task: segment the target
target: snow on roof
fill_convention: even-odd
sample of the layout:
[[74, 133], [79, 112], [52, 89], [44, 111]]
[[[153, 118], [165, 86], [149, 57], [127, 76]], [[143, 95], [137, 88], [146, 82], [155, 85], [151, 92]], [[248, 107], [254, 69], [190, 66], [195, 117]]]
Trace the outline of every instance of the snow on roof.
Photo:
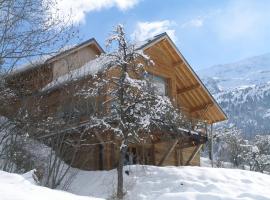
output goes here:
[[168, 34], [165, 32], [160, 34], [159, 34], [152, 37], [148, 38], [145, 40], [141, 41], [137, 41], [135, 45], [135, 49], [142, 49], [149, 44], [153, 42], [166, 35]]
[[[75, 81], [83, 77], [90, 75], [94, 75], [99, 72], [106, 68], [106, 67], [110, 62], [111, 61], [108, 57], [102, 56], [100, 56], [95, 59], [88, 62], [86, 64], [81, 67], [71, 71], [66, 74], [63, 75], [54, 80], [41, 89], [41, 91], [46, 91], [52, 88], [54, 88], [70, 81]], [[165, 35], [167, 33], [163, 33], [163, 34], [158, 35], [141, 42], [136, 43], [136, 49], [140, 50], [141, 49], [145, 46], [157, 39]]]
[[46, 63], [49, 60], [63, 53], [67, 52], [77, 46], [77, 44], [72, 44], [74, 45], [67, 45], [62, 48], [56, 53], [51, 53], [46, 55], [42, 55], [26, 64], [19, 66], [18, 66], [12, 70], [11, 74], [18, 74], [18, 73], [26, 71], [39, 66]]
[[19, 66], [12, 70], [11, 75], [17, 74], [34, 68], [46, 63], [48, 63], [52, 61], [60, 56], [72, 53], [73, 51], [86, 46], [92, 43], [95, 43], [100, 51], [100, 52], [104, 52], [104, 51], [94, 38], [89, 39], [79, 44], [77, 44], [67, 45], [60, 49], [58, 52], [45, 55], [43, 55], [37, 58], [29, 63]]
[[11, 75], [13, 75], [29, 70], [41, 65], [45, 63], [49, 58], [53, 57], [53, 55], [44, 55], [42, 56], [41, 56], [32, 61], [29, 62], [29, 63], [15, 67], [11, 72]]
[[[70, 53], [74, 50], [76, 49], [84, 46], [87, 45], [92, 42], [95, 42], [98, 47], [100, 50], [100, 51], [104, 53], [104, 51], [100, 45], [98, 44], [94, 38], [92, 38], [90, 39], [85, 41], [79, 44], [67, 45], [62, 48], [56, 53], [52, 53], [47, 55], [43, 55], [28, 63], [17, 67], [15, 68], [11, 71], [11, 75], [13, 75], [32, 69], [52, 60], [57, 57], [62, 55], [66, 53]], [[140, 41], [136, 42], [135, 47], [137, 49], [141, 49], [149, 44], [154, 41], [165, 35], [166, 35], [166, 33], [162, 33], [162, 34], [157, 35], [147, 39], [143, 41]]]
[[94, 75], [102, 71], [111, 63], [111, 59], [109, 57], [101, 56], [95, 59], [88, 62], [81, 67], [70, 71], [68, 73], [61, 76], [57, 78], [51, 82], [41, 89], [41, 91], [46, 91], [66, 83], [70, 81], [75, 81], [79, 79], [90, 75]]

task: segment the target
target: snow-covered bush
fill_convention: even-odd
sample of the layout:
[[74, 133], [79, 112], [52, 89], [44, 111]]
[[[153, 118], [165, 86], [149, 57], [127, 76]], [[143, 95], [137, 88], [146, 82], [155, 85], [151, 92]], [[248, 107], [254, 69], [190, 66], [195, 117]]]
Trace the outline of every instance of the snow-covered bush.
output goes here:
[[215, 139], [217, 143], [217, 152], [216, 152], [218, 160], [227, 162], [231, 162], [235, 167], [240, 167], [243, 163], [244, 162], [243, 157], [244, 146], [242, 146], [246, 144], [246, 141], [243, 139], [241, 131], [234, 127], [230, 127], [232, 128], [220, 128], [216, 130], [216, 135]]
[[244, 169], [248, 166], [250, 171], [258, 171], [263, 173], [265, 171], [270, 171], [270, 135], [256, 135], [254, 139], [248, 140], [243, 138], [241, 131], [234, 127], [230, 128], [226, 128], [222, 127], [224, 128], [219, 128], [216, 132], [216, 160], [220, 167], [222, 166], [222, 162], [230, 162], [236, 167], [240, 167]]
[[270, 135], [256, 135], [254, 139], [255, 140], [250, 141], [250, 145], [248, 145], [246, 150], [245, 153], [245, 161], [247, 165], [249, 165], [251, 171], [258, 171], [263, 173], [265, 171], [270, 171]]
[[32, 169], [32, 163], [30, 159], [29, 158], [29, 154], [25, 151], [24, 146], [26, 140], [24, 135], [19, 135], [18, 136], [17, 131], [15, 126], [11, 121], [4, 117], [1, 117], [0, 122], [1, 120], [0, 129], [1, 127], [0, 134], [0, 169], [6, 171], [10, 172], [23, 173]]

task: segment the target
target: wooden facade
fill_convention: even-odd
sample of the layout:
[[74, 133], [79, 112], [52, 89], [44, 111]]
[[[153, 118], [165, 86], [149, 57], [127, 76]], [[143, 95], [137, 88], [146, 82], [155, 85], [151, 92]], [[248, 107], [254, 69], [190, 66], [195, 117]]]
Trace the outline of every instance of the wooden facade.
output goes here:
[[[10, 109], [0, 109], [2, 115], [10, 117], [23, 105], [28, 108], [29, 114], [33, 116], [33, 120], [38, 121], [42, 119], [46, 119], [50, 114], [62, 112], [71, 106], [70, 102], [74, 102], [78, 108], [83, 104], [88, 102], [77, 101], [75, 94], [77, 89], [87, 84], [91, 84], [91, 75], [62, 84], [44, 90], [49, 84], [73, 70], [78, 69], [86, 63], [92, 60], [103, 51], [95, 40], [92, 39], [79, 45], [48, 60], [44, 63], [38, 66], [12, 74], [8, 79], [11, 88], [18, 88], [19, 83], [24, 97], [10, 102]], [[147, 68], [149, 73], [162, 78], [166, 81], [166, 92], [174, 104], [184, 111], [194, 125], [199, 121], [204, 123], [204, 131], [208, 125], [225, 120], [226, 116], [222, 110], [184, 58], [165, 32], [144, 43], [140, 48], [154, 61], [155, 65]], [[130, 144], [127, 156], [132, 155], [132, 164], [143, 164], [164, 166], [165, 165], [200, 165], [200, 149], [207, 139], [206, 133], [195, 129], [195, 126], [190, 126], [190, 130], [183, 130], [188, 137], [181, 138], [177, 137], [167, 139], [163, 137], [164, 132], [156, 139], [143, 144]], [[109, 132], [99, 134], [102, 130], [91, 131], [83, 137], [86, 145], [82, 144], [73, 166], [89, 170], [108, 170], [116, 167], [118, 160], [120, 143], [114, 135]], [[62, 126], [63, 132], [80, 132], [83, 127], [87, 125], [87, 119], [83, 115], [78, 118], [76, 122], [66, 124]], [[197, 137], [188, 136], [189, 131], [194, 131], [201, 134]], [[42, 116], [35, 116], [37, 108], [42, 111]], [[63, 158], [69, 163], [71, 158], [67, 156]], [[41, 139], [49, 136], [44, 133]], [[93, 105], [97, 107], [100, 105]]]

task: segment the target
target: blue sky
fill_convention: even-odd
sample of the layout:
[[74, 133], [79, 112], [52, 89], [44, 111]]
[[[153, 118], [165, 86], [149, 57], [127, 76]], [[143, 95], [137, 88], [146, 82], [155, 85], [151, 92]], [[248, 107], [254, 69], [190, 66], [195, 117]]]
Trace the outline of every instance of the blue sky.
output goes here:
[[77, 25], [80, 31], [80, 36], [84, 40], [95, 37], [103, 47], [106, 39], [112, 29], [112, 26], [121, 23], [125, 25], [127, 34], [131, 39], [140, 40], [147, 37], [150, 37], [161, 32], [167, 31], [183, 54], [195, 70], [197, 70], [217, 64], [221, 64], [233, 62], [247, 57], [254, 56], [266, 53], [270, 53], [270, 0], [166, 0], [73, 0], [58, 0], [63, 13], [67, 13], [72, 8], [72, 18]]

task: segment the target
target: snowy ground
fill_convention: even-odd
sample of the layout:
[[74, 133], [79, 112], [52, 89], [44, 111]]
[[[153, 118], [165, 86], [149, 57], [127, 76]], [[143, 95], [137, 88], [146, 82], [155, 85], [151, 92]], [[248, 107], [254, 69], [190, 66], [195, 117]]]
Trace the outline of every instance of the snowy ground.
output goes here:
[[84, 197], [71, 194], [67, 192], [57, 190], [53, 190], [48, 188], [37, 186], [32, 183], [29, 181], [24, 177], [20, 175], [8, 173], [6, 172], [0, 171], [0, 199], [3, 200], [58, 200], [99, 200], [96, 198]]
[[[210, 159], [205, 157], [201, 157], [200, 159], [200, 163], [202, 167], [211, 167], [211, 163]], [[235, 166], [233, 166], [233, 164], [229, 162], [226, 162], [222, 161], [222, 163], [218, 163], [221, 165], [220, 168], [235, 168]], [[217, 168], [217, 162], [218, 161], [214, 160], [214, 167]], [[248, 167], [247, 168], [248, 170]]]
[[[225, 200], [270, 200], [270, 176], [265, 174], [235, 169], [212, 168], [202, 167], [166, 167], [144, 166], [133, 166], [125, 168], [131, 171], [129, 176], [125, 175], [125, 184], [127, 192], [126, 199], [131, 200], [180, 200], [210, 200], [214, 199]], [[111, 199], [115, 193], [115, 189], [113, 186], [116, 182], [116, 173], [113, 169], [112, 171], [102, 171], [94, 172], [78, 171], [77, 175], [69, 186], [69, 191], [76, 194], [92, 196]]]
[[[211, 168], [203, 167], [166, 167], [144, 166], [128, 166], [125, 170], [129, 170], [130, 174], [124, 176], [125, 180], [126, 200], [217, 200], [270, 200], [270, 175], [236, 169]], [[106, 171], [84, 171], [72, 169], [71, 175], [62, 187], [70, 192], [74, 193], [74, 195], [69, 193], [37, 186], [30, 182], [31, 178], [24, 176], [8, 173], [0, 171], [0, 199], [3, 200], [58, 200], [92, 200], [96, 198], [111, 199], [115, 196], [116, 174], [116, 170]], [[84, 196], [92, 196], [90, 197], [82, 197]]]

